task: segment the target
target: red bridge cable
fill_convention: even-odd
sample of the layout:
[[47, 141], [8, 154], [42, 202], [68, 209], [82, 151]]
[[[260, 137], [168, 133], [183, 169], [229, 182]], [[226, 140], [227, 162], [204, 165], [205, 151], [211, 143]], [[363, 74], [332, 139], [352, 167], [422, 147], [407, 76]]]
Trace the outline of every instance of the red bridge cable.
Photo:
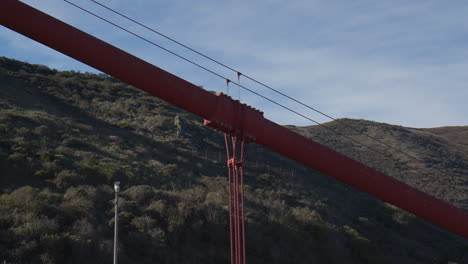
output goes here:
[[[234, 263], [234, 244], [233, 237], [234, 239], [233, 224], [233, 216], [232, 212], [233, 208], [232, 193], [232, 178], [230, 164], [228, 163], [228, 186], [229, 206], [229, 220], [230, 240], [230, 245], [231, 263]], [[224, 133], [225, 140], [225, 144], [228, 162], [231, 159], [229, 151], [228, 139], [228, 135]]]
[[[295, 102], [320, 114], [346, 127], [350, 128], [354, 131], [371, 139], [406, 156], [423, 164], [424, 161], [410, 154], [380, 140], [368, 134], [361, 131], [354, 126], [346, 124], [346, 123], [329, 115], [294, 98], [272, 87], [238, 71], [235, 69], [192, 48], [176, 40], [125, 15], [124, 14], [94, 0], [89, 0], [96, 4], [122, 17], [153, 32], [207, 59], [219, 65], [237, 73], [238, 79], [242, 75], [246, 78], [279, 94]], [[280, 105], [246, 88], [241, 86], [239, 81], [238, 83], [234, 83], [239, 87], [239, 100], [240, 98], [240, 88], [245, 89], [275, 104]], [[428, 174], [414, 168], [409, 168], [425, 176], [429, 176]], [[379, 154], [391, 159], [399, 164], [399, 161], [377, 151]], [[355, 140], [351, 140], [373, 151], [375, 150]], [[280, 106], [296, 114], [296, 112], [281, 105]], [[323, 127], [327, 127], [307, 118], [305, 118]], [[219, 75], [208, 70], [210, 72], [218, 76]], [[337, 133], [342, 136], [348, 138], [340, 133]], [[335, 133], [337, 131], [331, 130]]]
[[124, 18], [140, 26], [185, 48], [215, 63], [238, 74], [238, 78], [241, 75], [250, 80], [275, 92], [280, 95], [289, 99], [334, 121], [346, 127], [350, 128], [359, 133], [396, 151], [422, 163], [424, 162], [416, 157], [403, 151], [384, 142], [368, 134], [361, 131], [355, 127], [347, 124], [342, 121], [327, 114], [313, 107], [278, 90], [243, 73], [209, 56], [194, 49], [189, 46], [182, 43], [146, 25], [131, 18], [122, 13], [115, 10], [105, 5], [94, 0], [89, 0], [94, 3]]
[[[225, 79], [228, 84], [232, 83], [239, 87], [248, 91], [264, 99], [299, 116], [331, 131], [357, 144], [365, 147], [389, 159], [393, 160], [396, 164], [400, 164], [400, 161], [384, 153], [362, 143], [358, 141], [316, 121], [292, 109], [258, 93], [244, 86], [239, 83], [234, 82], [227, 78], [215, 72], [176, 53], [153, 42], [143, 37], [112, 22], [92, 12], [81, 7], [66, 0], [63, 1], [69, 3], [78, 8], [96, 17], [133, 35], [143, 40], [176, 56], [198, 67], [223, 79]], [[407, 166], [409, 169], [417, 172], [425, 176], [429, 176], [428, 174], [408, 165]], [[364, 134], [350, 125], [344, 124], [346, 126], [352, 128], [359, 133]], [[238, 78], [242, 75], [249, 79], [249, 77], [237, 71]], [[413, 157], [412, 156], [403, 152], [399, 150], [399, 151], [407, 156]], [[337, 119], [338, 123], [343, 123], [343, 122]], [[376, 140], [380, 142], [380, 140], [376, 139]], [[422, 161], [418, 159], [421, 163]]]
[[236, 260], [236, 264], [239, 264], [239, 240], [238, 233], [239, 229], [238, 220], [238, 177], [236, 169], [236, 145], [233, 139], [232, 142], [232, 158], [227, 162], [230, 162], [230, 165], [233, 171], [234, 179], [234, 207], [235, 229], [235, 248]]
[[240, 170], [241, 190], [241, 213], [242, 233], [242, 238], [241, 238], [243, 242], [242, 246], [243, 254], [242, 253], [243, 257], [244, 264], [246, 264], [246, 247], [245, 226], [245, 222], [244, 205], [245, 207], [244, 198], [244, 177], [243, 173], [244, 157], [244, 146], [245, 142], [241, 140], [241, 158], [240, 163], [241, 165], [239, 169]]
[[[244, 141], [232, 136], [228, 136], [228, 134], [224, 134], [227, 157], [228, 179], [229, 206], [230, 232], [230, 241], [231, 263], [234, 264], [246, 264], [246, 259], [245, 227], [244, 202], [244, 180], [243, 175], [244, 153]], [[238, 140], [240, 143], [240, 150], [237, 148]]]
[[[272, 103], [293, 113], [299, 116], [331, 131], [345, 138], [369, 149], [400, 164], [399, 160], [395, 159], [388, 155], [362, 143], [358, 141], [316, 121], [290, 108], [256, 92], [249, 88], [236, 82], [234, 82], [225, 77], [220, 74], [213, 71], [201, 65], [178, 54], [164, 47], [137, 34], [114, 23], [90, 11], [71, 2], [67, 0], [64, 1], [89, 14], [98, 18], [136, 37], [169, 53], [202, 69], [239, 87]], [[413, 167], [412, 169], [410, 166], [410, 169], [419, 173], [423, 175], [427, 176], [429, 175]], [[402, 153], [408, 156], [412, 156], [403, 152]], [[249, 77], [243, 75], [247, 78]]]

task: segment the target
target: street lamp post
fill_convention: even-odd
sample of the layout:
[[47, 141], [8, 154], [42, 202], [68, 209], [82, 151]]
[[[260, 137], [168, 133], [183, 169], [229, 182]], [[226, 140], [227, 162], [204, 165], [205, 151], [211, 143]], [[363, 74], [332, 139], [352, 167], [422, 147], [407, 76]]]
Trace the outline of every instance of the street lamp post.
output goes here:
[[114, 183], [115, 197], [115, 213], [114, 236], [114, 254], [113, 263], [116, 264], [118, 263], [117, 253], [118, 247], [117, 245], [118, 241], [118, 196], [120, 189], [120, 182], [116, 182]]

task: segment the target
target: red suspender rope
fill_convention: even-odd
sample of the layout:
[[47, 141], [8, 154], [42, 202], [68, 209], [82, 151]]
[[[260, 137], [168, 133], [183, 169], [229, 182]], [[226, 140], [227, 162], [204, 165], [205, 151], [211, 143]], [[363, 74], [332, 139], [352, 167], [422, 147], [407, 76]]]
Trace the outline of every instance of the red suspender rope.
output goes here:
[[[256, 140], [252, 135], [244, 130], [245, 125], [249, 125], [253, 122], [261, 122], [264, 116], [262, 112], [245, 104], [241, 104], [238, 100], [235, 101], [230, 97], [221, 93], [217, 93], [219, 100], [216, 111], [210, 121], [205, 119], [204, 124], [208, 126], [216, 129], [224, 133], [224, 137], [227, 157], [228, 179], [229, 211], [229, 225], [231, 264], [246, 264], [246, 238], [244, 186], [243, 166], [245, 162], [245, 158], [244, 154], [245, 144]], [[230, 117], [230, 123], [220, 122], [216, 115], [223, 113], [230, 112], [234, 113]], [[226, 78], [226, 90], [228, 93], [230, 80]], [[238, 73], [238, 82], [242, 73]], [[257, 118], [245, 118], [254, 115]], [[239, 104], [232, 104], [236, 102]]]
[[[240, 177], [241, 199], [241, 224], [242, 224], [241, 228], [242, 232], [241, 237], [242, 243], [242, 247], [243, 263], [245, 264], [246, 262], [246, 249], [245, 240], [246, 242], [245, 233], [245, 223], [244, 204], [245, 206], [244, 199], [244, 178], [243, 174], [244, 156], [244, 146], [245, 142], [243, 139], [241, 142], [240, 159], [238, 168]], [[240, 78], [243, 74], [239, 72], [237, 72], [238, 83], [240, 83]], [[241, 90], [239, 86], [239, 92], [238, 96], [239, 102], [241, 99]], [[242, 112], [242, 108], [240, 108], [240, 113], [243, 113]], [[240, 114], [241, 118], [243, 116]]]
[[[244, 140], [240, 140], [236, 137], [225, 134], [225, 142], [227, 154], [228, 180], [229, 206], [230, 230], [231, 264], [246, 264], [245, 226], [244, 203], [244, 180], [243, 175], [244, 153]], [[237, 142], [240, 141], [240, 151], [238, 151]], [[229, 148], [230, 142], [232, 145], [232, 149]]]
[[246, 264], [246, 246], [245, 241], [246, 243], [245, 232], [245, 226], [244, 201], [244, 178], [243, 174], [244, 156], [244, 146], [245, 142], [241, 140], [241, 157], [239, 169], [240, 173], [241, 193], [241, 213], [242, 233], [242, 251], [244, 264]]
[[234, 236], [233, 225], [233, 213], [232, 215], [233, 206], [232, 195], [233, 197], [232, 190], [233, 188], [231, 170], [232, 172], [232, 165], [230, 162], [231, 160], [229, 151], [228, 136], [227, 134], [224, 134], [225, 140], [226, 150], [227, 156], [228, 176], [228, 185], [229, 205], [229, 220], [230, 238], [230, 242], [231, 262], [233, 264], [234, 262], [234, 244], [233, 240]]
[[[239, 141], [237, 134], [232, 135], [224, 134], [227, 158], [228, 178], [229, 210], [229, 220], [230, 242], [231, 264], [246, 264], [245, 233], [244, 200], [244, 181], [243, 177], [244, 141], [243, 136]], [[226, 78], [226, 89], [228, 94], [230, 80]], [[240, 153], [238, 153], [237, 142], [240, 142]], [[239, 118], [237, 122], [240, 128], [242, 120]], [[240, 129], [234, 132], [241, 134], [242, 136], [242, 132]], [[238, 110], [240, 117], [242, 112], [241, 107]], [[238, 74], [238, 81], [240, 77], [240, 74]], [[233, 148], [230, 150], [229, 144]]]

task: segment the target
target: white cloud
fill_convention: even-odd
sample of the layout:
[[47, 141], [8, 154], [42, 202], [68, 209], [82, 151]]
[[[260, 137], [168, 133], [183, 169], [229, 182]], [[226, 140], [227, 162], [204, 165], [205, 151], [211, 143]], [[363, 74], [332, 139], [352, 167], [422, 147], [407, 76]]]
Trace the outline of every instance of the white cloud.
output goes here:
[[[428, 127], [446, 125], [468, 125], [468, 107], [464, 106], [468, 95], [466, 70], [468, 65], [468, 4], [464, 1], [440, 1], [410, 2], [401, 0], [391, 1], [272, 1], [216, 1], [212, 0], [190, 1], [172, 0], [150, 1], [136, 0], [131, 5], [126, 1], [112, 1], [107, 4], [222, 61], [335, 117], [361, 118], [416, 127]], [[224, 90], [224, 82], [197, 69], [110, 26], [106, 25], [62, 1], [50, 0], [26, 2], [63, 20], [188, 80], [212, 90]], [[0, 42], [10, 44], [0, 49], [7, 57], [30, 51], [30, 58], [36, 58], [53, 67], [87, 69], [78, 63], [55, 53], [39, 44], [32, 44], [8, 31], [0, 30]], [[75, 2], [128, 27], [193, 59], [197, 57], [144, 30], [135, 27], [88, 1]], [[242, 98], [267, 112], [273, 120], [282, 123], [308, 124], [299, 118], [286, 114], [243, 91]], [[243, 78], [242, 83], [265, 93], [276, 100], [283, 100]], [[234, 80], [236, 75], [208, 62], [209, 67]], [[309, 110], [299, 107], [301, 111], [320, 121], [327, 121]], [[291, 107], [297, 108], [285, 101], [280, 101]]]

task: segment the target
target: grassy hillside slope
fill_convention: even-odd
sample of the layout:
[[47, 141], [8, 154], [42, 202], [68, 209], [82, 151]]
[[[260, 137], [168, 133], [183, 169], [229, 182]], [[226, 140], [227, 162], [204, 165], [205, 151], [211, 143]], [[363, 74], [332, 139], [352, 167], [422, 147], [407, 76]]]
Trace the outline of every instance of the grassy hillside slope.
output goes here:
[[[229, 263], [226, 174], [222, 135], [202, 126], [200, 119], [105, 75], [73, 72], [63, 72], [0, 57], [0, 261], [15, 263], [111, 263], [113, 231], [113, 182], [119, 179], [123, 183], [120, 216], [120, 249], [121, 263]], [[438, 228], [409, 214], [256, 145], [251, 144], [246, 149], [247, 251], [249, 263], [449, 263], [468, 263], [468, 241]], [[290, 128], [347, 155], [468, 210], [467, 190], [468, 158], [464, 136], [468, 128], [413, 129], [361, 120], [342, 120], [419, 158], [421, 163], [382, 148], [400, 161], [396, 164], [315, 126]], [[326, 125], [379, 148], [378, 144], [332, 121]], [[408, 169], [408, 164], [424, 171], [422, 175]]]
[[[447, 128], [416, 129], [362, 120], [343, 119], [338, 122], [327, 123], [325, 126], [364, 144], [365, 146], [357, 144], [320, 126], [302, 127], [290, 127], [291, 129], [365, 164], [439, 198], [449, 202], [461, 208], [468, 209], [468, 155], [466, 151], [464, 134], [468, 133], [468, 126]], [[396, 148], [392, 149], [362, 134], [366, 134]], [[390, 158], [370, 150], [365, 145], [384, 154]]]

